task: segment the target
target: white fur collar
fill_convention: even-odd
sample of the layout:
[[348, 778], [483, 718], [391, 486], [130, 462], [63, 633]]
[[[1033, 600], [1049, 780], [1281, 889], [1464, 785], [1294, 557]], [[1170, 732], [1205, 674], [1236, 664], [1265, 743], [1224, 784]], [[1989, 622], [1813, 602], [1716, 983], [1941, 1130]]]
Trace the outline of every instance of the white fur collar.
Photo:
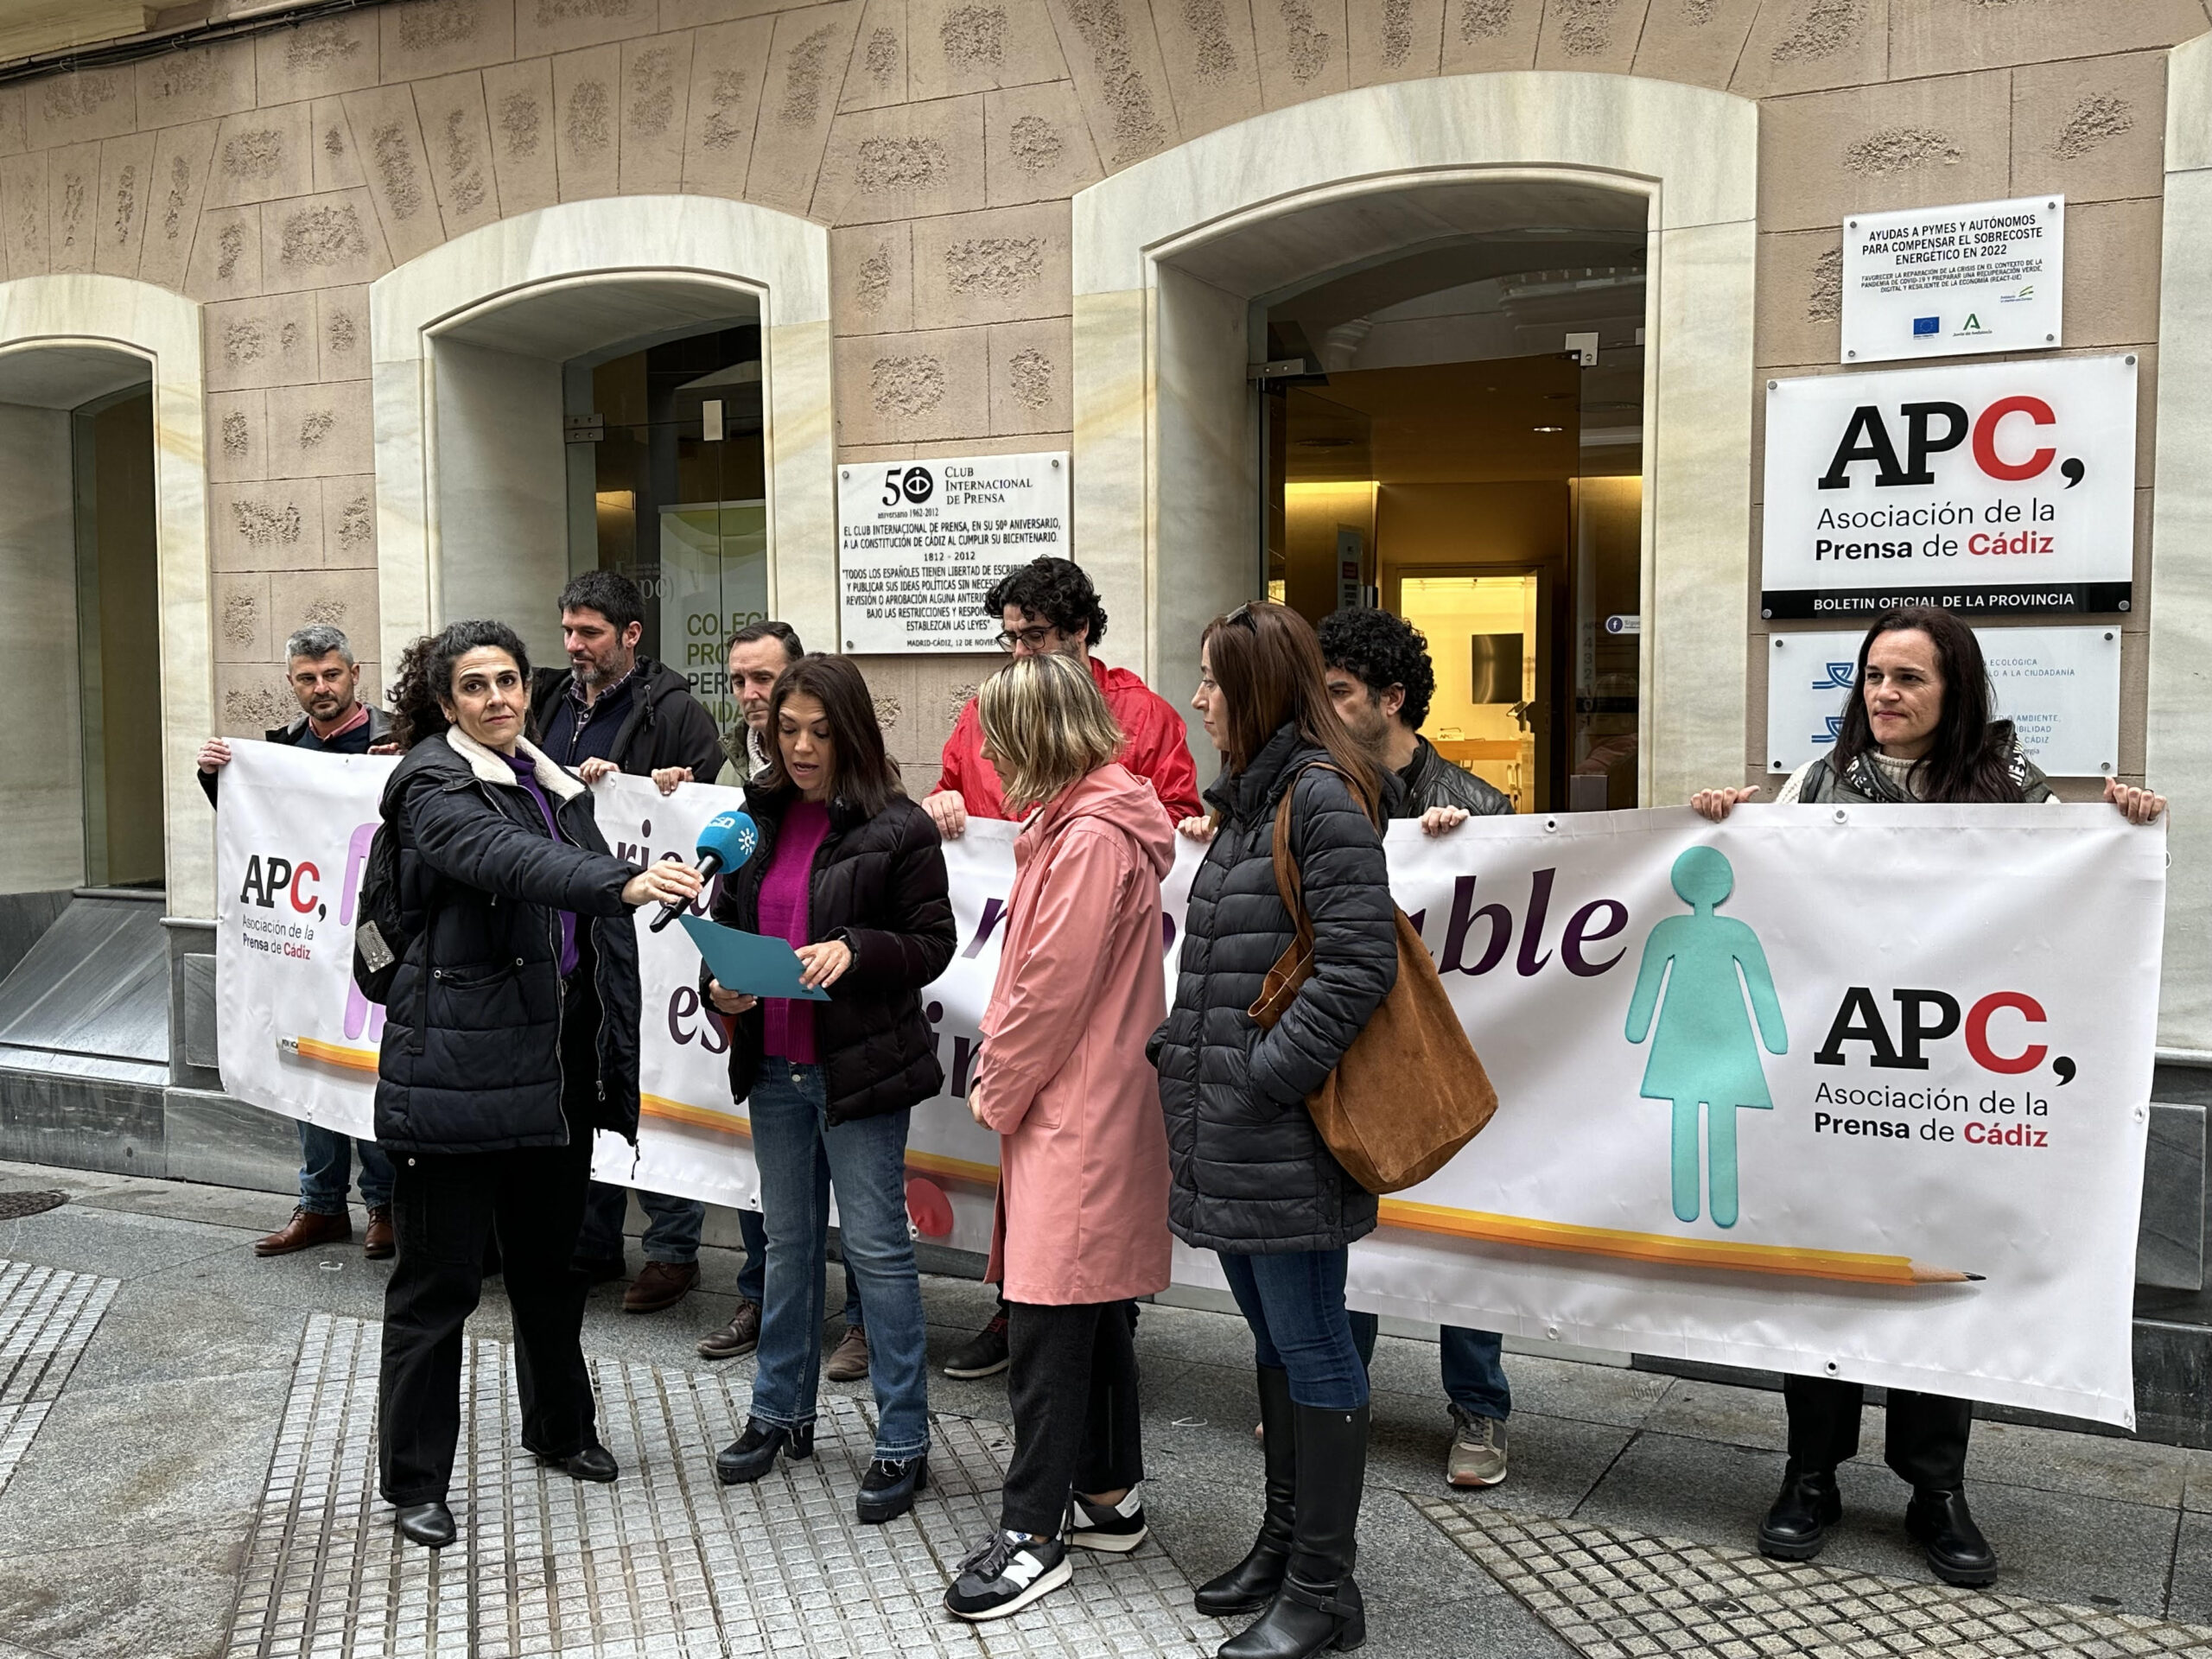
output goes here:
[[[465, 734], [458, 726], [448, 726], [444, 736], [450, 747], [467, 762], [475, 775], [486, 783], [517, 786], [517, 775], [505, 757]], [[562, 802], [584, 792], [586, 785], [526, 740], [518, 740], [518, 752], [533, 761], [536, 780], [547, 794]]]

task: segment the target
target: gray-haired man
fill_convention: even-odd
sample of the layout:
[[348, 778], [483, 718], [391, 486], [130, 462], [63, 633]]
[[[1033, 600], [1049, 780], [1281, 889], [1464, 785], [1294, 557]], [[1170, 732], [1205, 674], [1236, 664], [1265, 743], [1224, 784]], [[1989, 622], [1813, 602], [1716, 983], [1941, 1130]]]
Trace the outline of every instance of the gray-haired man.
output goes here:
[[[297, 720], [264, 733], [265, 741], [307, 750], [364, 754], [385, 741], [391, 721], [388, 714], [359, 701], [359, 670], [345, 634], [334, 626], [311, 625], [295, 632], [285, 643], [289, 686], [302, 710]], [[302, 1156], [299, 1205], [286, 1226], [255, 1243], [255, 1254], [269, 1257], [352, 1237], [346, 1197], [355, 1142], [341, 1134], [302, 1121], [297, 1126]], [[390, 1161], [372, 1141], [359, 1141], [360, 1194], [369, 1219], [364, 1252], [371, 1258], [390, 1257], [395, 1252], [390, 1209], [393, 1175]], [[220, 773], [233, 758], [227, 741], [211, 737], [197, 756], [200, 781], [213, 804], [218, 800]]]

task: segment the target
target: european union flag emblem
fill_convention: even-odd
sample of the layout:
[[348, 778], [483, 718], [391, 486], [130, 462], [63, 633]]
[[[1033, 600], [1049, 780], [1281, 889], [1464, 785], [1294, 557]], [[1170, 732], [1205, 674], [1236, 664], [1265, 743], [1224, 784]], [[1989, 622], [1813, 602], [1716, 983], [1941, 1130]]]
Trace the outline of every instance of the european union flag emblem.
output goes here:
[[1915, 318], [1913, 324], [1913, 333], [1916, 337], [1933, 336], [1940, 333], [1940, 318], [1934, 316]]

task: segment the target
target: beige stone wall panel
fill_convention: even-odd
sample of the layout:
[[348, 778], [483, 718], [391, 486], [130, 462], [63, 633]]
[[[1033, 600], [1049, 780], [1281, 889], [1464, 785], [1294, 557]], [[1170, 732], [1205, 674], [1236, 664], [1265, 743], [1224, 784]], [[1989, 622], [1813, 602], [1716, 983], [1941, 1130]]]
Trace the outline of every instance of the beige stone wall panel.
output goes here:
[[262, 481], [269, 476], [266, 408], [267, 391], [258, 389], [232, 391], [210, 391], [206, 397], [206, 446], [209, 482], [216, 484]]
[[211, 486], [208, 491], [212, 570], [289, 572], [321, 564], [322, 518], [321, 492], [317, 480], [294, 480]]
[[2018, 194], [2052, 191], [2065, 194], [2069, 203], [2159, 195], [2162, 192], [2167, 54], [2149, 52], [2021, 68], [2012, 73], [2012, 179]]
[[617, 194], [620, 177], [620, 87], [621, 52], [619, 45], [607, 45], [556, 56], [552, 60], [554, 144], [562, 201]]
[[24, 118], [26, 87], [19, 84], [0, 88], [0, 158], [20, 154], [26, 149]]
[[1273, 109], [1346, 90], [1350, 84], [1345, 0], [1249, 0], [1265, 108]]
[[1536, 62], [1538, 68], [1627, 73], [1634, 62], [1645, 22], [1648, 0], [1554, 0], [1547, 6], [1540, 33]]
[[[2062, 319], [2064, 343], [2069, 350], [2145, 346], [2156, 340], [2159, 298], [2161, 200], [2154, 199], [2067, 205], [2065, 244], [2066, 266]], [[2142, 432], [2154, 431], [2147, 415]]]
[[261, 103], [274, 104], [329, 97], [374, 85], [379, 80], [378, 13], [364, 10], [264, 33], [255, 38], [257, 95]]
[[1728, 89], [1745, 97], [1768, 98], [1803, 92], [1875, 83], [1888, 77], [1889, 0], [1764, 0]]
[[495, 185], [505, 217], [551, 205], [559, 200], [550, 60], [539, 59], [486, 68], [483, 75]]
[[26, 87], [25, 140], [28, 149], [47, 149], [118, 136], [135, 130], [137, 125], [135, 70], [124, 67], [60, 74], [32, 82]]
[[220, 123], [214, 151], [214, 164], [206, 194], [206, 206], [216, 208], [310, 194], [316, 187], [314, 165], [315, 146], [311, 104], [302, 102], [227, 117]]
[[375, 572], [368, 569], [325, 568], [273, 572], [270, 579], [270, 630], [274, 656], [291, 632], [311, 624], [327, 624], [344, 630], [358, 654], [375, 652], [378, 628], [378, 609]]
[[370, 381], [365, 379], [327, 382], [270, 390], [267, 394], [269, 478], [320, 478], [355, 474], [374, 470]]
[[1760, 228], [1771, 232], [1840, 224], [1847, 213], [2003, 198], [2010, 194], [2010, 74], [1994, 71], [1773, 100], [1761, 108], [1758, 190]]
[[449, 236], [499, 219], [501, 209], [493, 165], [482, 73], [467, 72], [416, 85], [411, 89], [443, 223]]
[[[401, 264], [442, 243], [444, 234], [411, 92], [404, 85], [384, 86], [345, 95], [341, 100], [367, 181], [366, 188], [391, 261]], [[361, 280], [349, 276], [340, 280]]]
[[1042, 0], [908, 0], [910, 96], [919, 100], [1065, 79], [1069, 73], [1051, 16]]
[[1725, 89], [1734, 75], [1756, 16], [1760, 9], [1759, 0], [1650, 0], [1632, 67], [1640, 75]]
[[913, 327], [926, 330], [1065, 315], [1071, 310], [1071, 220], [1068, 203], [1058, 201], [917, 221], [912, 225]]
[[690, 28], [765, 17], [806, 4], [808, 0], [660, 0], [661, 25], [664, 29]]
[[785, 11], [776, 15], [746, 189], [747, 200], [795, 213], [806, 213], [811, 207], [840, 92], [840, 79], [849, 59], [862, 8], [861, 0], [841, 0], [841, 3]]
[[620, 84], [620, 189], [626, 194], [664, 194], [679, 191], [683, 181], [694, 41], [689, 30], [624, 42], [622, 49]]
[[554, 54], [654, 33], [661, 28], [658, 0], [514, 0], [514, 53], [520, 57]]
[[1456, 74], [1528, 69], [1534, 67], [1543, 7], [1541, 0], [1446, 0], [1442, 43], [1442, 73]]
[[1096, 149], [1071, 81], [985, 94], [986, 181], [988, 205], [997, 207], [1068, 196], [1103, 176]]
[[318, 289], [314, 295], [316, 359], [319, 378], [327, 382], [367, 377], [371, 369], [370, 312], [367, 289], [361, 285]]
[[1440, 70], [1446, 0], [1348, 0], [1347, 25], [1351, 55], [1350, 82], [1354, 87], [1437, 74]]
[[313, 157], [313, 190], [320, 192], [366, 186], [366, 178], [341, 99], [335, 96], [314, 100], [309, 107]]
[[359, 284], [372, 281], [392, 265], [370, 189], [359, 188], [317, 194], [263, 207], [262, 219], [266, 290], [271, 293], [316, 289], [331, 285]]
[[1961, 0], [1890, 0], [1889, 72], [1898, 78], [2071, 59], [2146, 48], [2168, 48], [2206, 32], [2208, 16], [2197, 0], [2039, 0], [2029, 4], [1961, 3]]
[[1264, 106], [1257, 45], [1255, 39], [1252, 10], [1255, 0], [1154, 0], [1153, 16], [1179, 130], [1183, 141], [1258, 114]]
[[683, 187], [688, 190], [736, 197], [744, 196], [774, 22], [765, 16], [699, 29], [695, 33], [684, 143]]
[[[271, 660], [231, 661], [219, 652], [211, 667], [216, 731], [231, 738], [259, 738], [264, 731], [286, 723], [299, 713], [286, 683], [283, 666]], [[265, 589], [265, 576], [254, 592]], [[218, 584], [232, 579], [217, 577]]]
[[1063, 318], [995, 325], [988, 330], [989, 404], [992, 434], [1001, 439], [1020, 434], [1027, 441], [1015, 450], [1038, 447], [1032, 434], [1067, 431], [1072, 425], [1071, 319]]
[[1794, 371], [1806, 365], [1833, 365], [1840, 361], [1841, 234], [1839, 229], [1763, 234], [1758, 238], [1758, 306], [1756, 360], [1761, 370]]
[[[283, 639], [271, 639], [270, 593], [270, 578], [266, 572], [238, 571], [215, 574], [210, 584], [211, 609], [215, 634], [213, 645], [219, 679], [225, 669], [248, 664], [274, 664]], [[266, 726], [257, 726], [250, 734], [257, 735]]]
[[241, 38], [166, 54], [139, 62], [135, 68], [137, 126], [144, 130], [251, 111], [257, 105], [273, 106], [288, 101], [288, 96], [257, 87], [256, 42]]
[[12, 279], [46, 273], [48, 269], [48, 156], [43, 151], [0, 160], [0, 245], [4, 247], [9, 276]]
[[378, 10], [380, 79], [388, 84], [482, 67], [513, 59], [515, 53], [515, 14], [518, 0], [404, 0], [403, 3]]
[[838, 111], [877, 108], [905, 102], [911, 97], [909, 72], [910, 42], [907, 0], [868, 0], [855, 35], [839, 99]]
[[261, 206], [251, 205], [229, 208], [208, 209], [200, 215], [184, 288], [188, 296], [204, 302], [250, 296], [264, 291], [264, 257]]
[[164, 130], [158, 135], [145, 200], [145, 219], [137, 275], [142, 280], [176, 290], [184, 285], [219, 124], [212, 120]]
[[210, 392], [316, 381], [320, 377], [316, 338], [315, 296], [304, 292], [210, 304], [202, 310], [205, 385]]
[[1116, 171], [1176, 144], [1181, 137], [1150, 9], [1135, 0], [1047, 0], [1103, 168]]
[[911, 332], [915, 327], [913, 265], [913, 226], [905, 220], [834, 229], [830, 237], [832, 318], [835, 332], [839, 336]]
[[831, 224], [861, 223], [957, 213], [986, 207], [982, 98], [978, 95], [842, 115], [834, 122], [814, 200], [813, 217]]
[[99, 194], [99, 143], [90, 143], [66, 147], [51, 154], [48, 164], [49, 269], [57, 272], [90, 272], [93, 268]]
[[938, 443], [978, 438], [990, 434], [988, 328], [837, 339], [834, 346], [838, 439], [844, 444]]
[[136, 276], [139, 269], [150, 195], [155, 187], [154, 164], [158, 139], [152, 132], [105, 142], [101, 148], [94, 269], [106, 274]]
[[[375, 479], [371, 474], [321, 480], [321, 543], [324, 569], [354, 569], [374, 571], [377, 564]], [[356, 649], [376, 649], [376, 635], [372, 630]]]

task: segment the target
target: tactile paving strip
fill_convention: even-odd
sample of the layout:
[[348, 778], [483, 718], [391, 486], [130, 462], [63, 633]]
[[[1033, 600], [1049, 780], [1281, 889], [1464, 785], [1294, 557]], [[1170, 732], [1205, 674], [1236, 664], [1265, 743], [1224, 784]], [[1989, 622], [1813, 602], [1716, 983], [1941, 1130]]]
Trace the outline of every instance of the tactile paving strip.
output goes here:
[[939, 1416], [930, 1461], [931, 1487], [912, 1515], [880, 1528], [859, 1525], [852, 1503], [873, 1446], [872, 1424], [859, 1402], [825, 1395], [813, 1459], [779, 1467], [755, 1486], [721, 1487], [711, 1456], [743, 1427], [747, 1377], [600, 1359], [591, 1363], [601, 1406], [601, 1435], [624, 1470], [612, 1486], [580, 1483], [546, 1470], [523, 1450], [506, 1344], [472, 1341], [464, 1367], [465, 1421], [452, 1501], [461, 1535], [453, 1548], [432, 1553], [401, 1541], [373, 1485], [378, 1326], [353, 1319], [316, 1314], [309, 1320], [248, 1557], [229, 1659], [538, 1658], [556, 1654], [679, 1659], [810, 1655], [824, 1659], [907, 1659], [956, 1654], [965, 1659], [1118, 1659], [1119, 1655], [1210, 1655], [1230, 1632], [1191, 1611], [1191, 1586], [1155, 1544], [1122, 1558], [1077, 1552], [1073, 1583], [1014, 1618], [977, 1628], [950, 1618], [940, 1605], [949, 1570], [997, 1523], [996, 1494], [1011, 1448], [1003, 1426]]
[[0, 1491], [4, 1489], [120, 1285], [116, 1280], [19, 1262], [0, 1262]]
[[1442, 1531], [1588, 1659], [1631, 1659], [1631, 1656], [1710, 1655], [1758, 1659], [2011, 1659], [2014, 1656], [2064, 1655], [2109, 1659], [2141, 1655], [2212, 1656], [2212, 1629], [1926, 1582], [1906, 1582], [1814, 1564], [1786, 1565], [1749, 1553], [1630, 1533], [1583, 1522], [1547, 1520], [1418, 1497], [1414, 1501]]

